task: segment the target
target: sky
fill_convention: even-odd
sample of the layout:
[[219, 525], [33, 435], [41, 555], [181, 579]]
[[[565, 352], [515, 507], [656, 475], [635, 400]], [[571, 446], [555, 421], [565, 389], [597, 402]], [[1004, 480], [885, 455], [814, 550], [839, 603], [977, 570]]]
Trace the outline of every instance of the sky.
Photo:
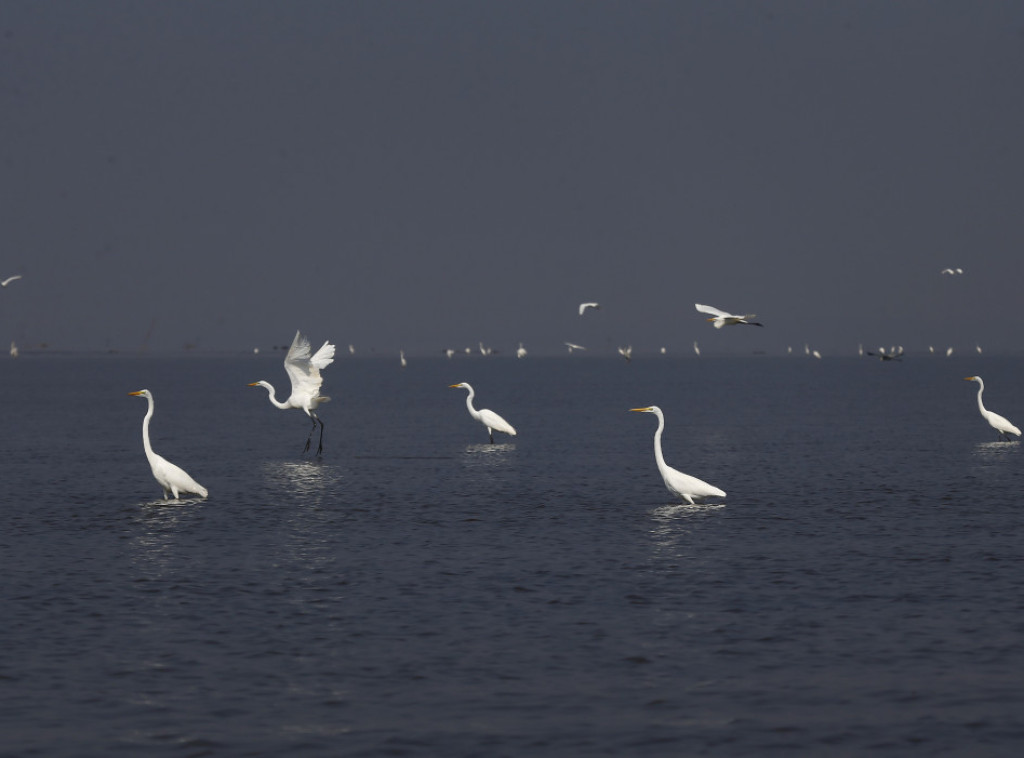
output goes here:
[[[482, 343], [510, 355], [521, 340], [532, 354], [563, 353], [566, 339], [600, 352], [630, 343], [635, 354], [658, 349], [773, 353], [808, 343], [828, 355], [855, 352], [857, 344], [1024, 350], [1024, 314], [1019, 306], [1024, 268], [1024, 4], [1017, 2], [814, 2], [394, 1], [48, 2], [0, 0], [0, 278], [18, 272], [25, 278], [0, 291], [0, 339], [52, 350], [244, 350], [288, 343], [296, 330], [365, 352], [417, 354]], [[766, 327], [713, 329], [692, 307], [697, 302], [756, 316]], [[603, 306], [581, 318], [576, 306], [592, 299]], [[939, 274], [947, 265], [965, 269], [960, 277]]]

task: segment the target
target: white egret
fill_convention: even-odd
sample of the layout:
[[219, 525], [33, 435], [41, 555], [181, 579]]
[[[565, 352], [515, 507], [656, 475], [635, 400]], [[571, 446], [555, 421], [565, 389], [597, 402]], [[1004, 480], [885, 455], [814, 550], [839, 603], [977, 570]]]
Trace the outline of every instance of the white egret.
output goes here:
[[873, 357], [877, 357], [882, 361], [887, 361], [898, 360], [902, 358], [904, 351], [901, 345], [897, 348], [892, 346], [888, 351], [883, 347], [879, 347], [877, 353], [872, 351], [866, 351], [865, 354]]
[[962, 268], [947, 268], [943, 269], [940, 273], [946, 275], [946, 274], [951, 275], [959, 275], [964, 273]]
[[600, 309], [599, 303], [595, 302], [584, 302], [579, 305], [579, 315], [582, 316], [587, 309]]
[[679, 471], [667, 465], [663, 456], [661, 439], [665, 424], [663, 412], [656, 406], [630, 409], [635, 412], [654, 413], [658, 419], [658, 426], [654, 436], [654, 449], [656, 462], [665, 484], [669, 491], [684, 498], [689, 504], [694, 505], [694, 498], [719, 497], [726, 497], [726, 493], [722, 490], [699, 479]]
[[404, 354], [404, 350], [400, 350], [400, 366], [403, 368], [407, 367], [407, 361]]
[[208, 491], [181, 468], [154, 452], [151, 445], [149, 431], [149, 425], [154, 412], [154, 401], [152, 393], [147, 389], [128, 393], [132, 396], [146, 397], [148, 404], [148, 408], [142, 426], [144, 449], [154, 477], [162, 489], [166, 500], [173, 494], [174, 499], [178, 499], [181, 492], [197, 494], [204, 498], [208, 496]]
[[282, 409], [296, 408], [303, 410], [312, 421], [312, 427], [303, 452], [307, 452], [310, 447], [312, 434], [319, 422], [320, 428], [320, 436], [317, 455], [322, 454], [323, 423], [315, 412], [320, 403], [328, 402], [330, 397], [319, 394], [323, 379], [319, 372], [334, 361], [335, 346], [326, 341], [316, 353], [311, 356], [311, 346], [309, 340], [297, 331], [284, 361], [284, 365], [291, 382], [291, 395], [282, 403], [275, 398], [275, 389], [270, 383], [262, 380], [247, 385], [267, 388], [270, 402], [276, 407]]
[[508, 422], [495, 412], [488, 409], [476, 410], [473, 405], [473, 399], [476, 393], [470, 384], [464, 382], [462, 383], [449, 385], [450, 388], [463, 388], [468, 390], [466, 402], [470, 415], [484, 425], [487, 429], [491, 443], [494, 443], [493, 431], [496, 430], [516, 437], [517, 432]]
[[626, 359], [627, 363], [631, 361], [632, 348], [631, 345], [626, 347], [618, 347], [618, 351], [620, 355]]
[[947, 358], [948, 357], [952, 356], [954, 352], [954, 348], [952, 346], [948, 347], [945, 354]]
[[695, 340], [693, 344], [693, 348], [695, 353], [698, 357], [701, 355], [699, 346], [697, 341]]
[[493, 348], [489, 347], [485, 347], [482, 342], [478, 342], [479, 350], [482, 356], [491, 356], [493, 353]]
[[12, 340], [10, 348], [10, 356], [13, 358], [17, 358], [19, 355], [19, 350], [15, 342]]
[[564, 343], [567, 347], [570, 354], [575, 350], [586, 350], [587, 348], [583, 346], [566, 341]]
[[520, 341], [518, 347], [516, 351], [516, 357], [520, 359], [525, 357], [527, 355], [527, 351]]
[[0, 287], [6, 287], [13, 281], [21, 279], [23, 275], [13, 275], [8, 277], [0, 282]]
[[964, 378], [967, 381], [977, 382], [979, 386], [977, 397], [978, 407], [982, 416], [999, 434], [999, 439], [1008, 441], [1011, 434], [1021, 438], [1021, 430], [1014, 425], [1006, 418], [985, 408], [982, 399], [982, 394], [984, 390], [984, 384], [981, 376], [972, 376]]
[[706, 320], [713, 322], [713, 326], [717, 329], [719, 329], [726, 325], [733, 325], [742, 324], [763, 327], [763, 324], [748, 320], [755, 317], [755, 314], [738, 315], [725, 312], [711, 306], [699, 304], [695, 304], [695, 309], [700, 312], [711, 315], [713, 317]]

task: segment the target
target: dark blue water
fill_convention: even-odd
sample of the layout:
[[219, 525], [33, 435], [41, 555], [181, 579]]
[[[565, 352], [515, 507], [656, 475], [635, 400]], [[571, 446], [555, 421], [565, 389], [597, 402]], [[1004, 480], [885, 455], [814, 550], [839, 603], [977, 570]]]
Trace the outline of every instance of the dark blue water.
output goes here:
[[[395, 361], [341, 358], [326, 371], [325, 453], [321, 462], [300, 454], [309, 426], [298, 411], [278, 411], [250, 381], [286, 382], [277, 357], [26, 356], [0, 363], [5, 400], [0, 429], [2, 608], [0, 631], [0, 755], [335, 756], [1017, 755], [1024, 746], [1024, 516], [1021, 445], [1000, 443], [977, 413], [972, 373], [986, 378], [988, 407], [1024, 423], [1024, 359], [913, 357], [891, 365], [865, 359], [746, 358], [548, 359], [413, 359], [403, 372]], [[145, 402], [126, 393], [146, 387], [155, 393], [154, 447], [210, 489], [208, 501], [167, 507], [143, 457], [140, 435]], [[725, 505], [682, 507], [663, 488], [651, 451], [656, 418], [626, 410], [654, 403], [666, 412], [665, 454], [670, 464], [727, 490]], [[492, 446], [466, 411], [459, 381], [475, 384], [478, 404], [503, 414], [520, 432]]]

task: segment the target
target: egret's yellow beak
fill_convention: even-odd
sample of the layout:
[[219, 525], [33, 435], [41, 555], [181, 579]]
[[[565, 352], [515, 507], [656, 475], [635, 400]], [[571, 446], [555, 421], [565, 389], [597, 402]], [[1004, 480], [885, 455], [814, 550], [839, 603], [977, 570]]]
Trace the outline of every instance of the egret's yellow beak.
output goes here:
[[970, 377], [965, 377], [964, 380], [967, 381], [972, 381], [976, 378], [972, 376]]
[[642, 408], [637, 408], [629, 409], [630, 411], [641, 412], [646, 412], [650, 411], [650, 407], [646, 407]]
[[142, 395], [143, 391], [136, 391], [128, 393], [128, 395], [133, 396], [138, 396]]
[[250, 383], [246, 386], [258, 386], [259, 384], [259, 382], [253, 382], [255, 383]]

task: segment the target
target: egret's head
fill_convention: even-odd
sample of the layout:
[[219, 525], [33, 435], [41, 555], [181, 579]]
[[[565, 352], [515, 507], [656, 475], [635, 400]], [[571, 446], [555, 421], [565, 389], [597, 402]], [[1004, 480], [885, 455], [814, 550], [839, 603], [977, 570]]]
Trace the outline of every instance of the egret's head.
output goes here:
[[651, 413], [656, 412], [660, 409], [656, 406], [652, 406], [648, 407], [628, 409], [631, 411], [636, 412], [644, 412]]
[[128, 393], [131, 396], [138, 396], [148, 398], [152, 397], [150, 391], [147, 389], [143, 389], [141, 390]]
[[268, 387], [268, 383], [264, 380], [263, 380], [258, 381], [253, 383], [249, 383], [247, 386], [253, 387], [258, 386]]
[[969, 377], [965, 377], [964, 380], [967, 381], [979, 381], [980, 377], [976, 376], [971, 376]]
[[459, 384], [455, 384], [449, 385], [449, 388], [468, 388], [469, 385], [465, 383], [457, 383]]

